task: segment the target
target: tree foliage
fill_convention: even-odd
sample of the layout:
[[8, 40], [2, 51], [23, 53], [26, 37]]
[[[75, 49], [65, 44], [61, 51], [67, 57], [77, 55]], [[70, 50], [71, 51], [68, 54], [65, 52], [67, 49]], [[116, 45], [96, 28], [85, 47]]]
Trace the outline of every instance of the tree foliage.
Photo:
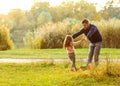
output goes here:
[[[74, 25], [79, 24], [82, 19], [87, 18], [91, 20], [91, 21], [95, 21], [108, 20], [112, 18], [120, 19], [120, 7], [114, 6], [115, 0], [109, 0], [106, 4], [102, 10], [98, 11], [96, 11], [96, 8], [94, 4], [93, 3], [89, 3], [84, 0], [77, 0], [77, 2], [75, 2], [72, 0], [68, 1], [66, 1], [57, 6], [49, 6], [51, 5], [47, 2], [40, 2], [34, 3], [30, 10], [25, 11], [20, 9], [13, 9], [7, 14], [9, 15], [0, 15], [0, 27], [5, 27], [10, 30], [10, 36], [17, 47], [20, 46], [16, 44], [20, 44], [21, 45], [20, 47], [24, 46], [23, 45], [23, 41], [25, 36], [28, 31], [32, 34], [38, 30], [39, 28], [43, 28], [44, 26], [47, 28], [46, 24], [48, 23], [48, 27], [50, 22], [51, 23], [55, 23], [55, 25], [53, 24], [54, 27], [57, 23], [58, 25], [60, 21], [61, 23], [61, 24], [65, 22], [69, 22], [69, 29], [74, 28], [72, 27], [76, 28], [75, 27]], [[48, 28], [51, 29], [53, 28], [52, 26]], [[36, 35], [42, 34], [42, 30], [41, 33], [40, 33]], [[51, 32], [51, 34], [54, 34], [54, 32]], [[38, 43], [40, 42], [38, 41], [37, 41]], [[59, 24], [58, 26], [60, 27]], [[39, 40], [42, 41], [44, 40]], [[119, 2], [118, 4], [120, 4]], [[53, 31], [55, 31], [54, 29]], [[64, 26], [63, 27], [64, 29]], [[56, 33], [57, 35], [57, 32]]]

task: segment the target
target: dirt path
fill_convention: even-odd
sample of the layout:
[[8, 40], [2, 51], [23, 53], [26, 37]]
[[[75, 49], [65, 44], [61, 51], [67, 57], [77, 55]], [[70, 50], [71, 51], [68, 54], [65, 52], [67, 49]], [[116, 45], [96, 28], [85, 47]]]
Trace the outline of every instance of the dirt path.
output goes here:
[[[0, 63], [31, 63], [44, 62], [53, 62], [57, 63], [64, 62], [70, 62], [70, 60], [68, 59], [20, 59], [6, 58], [1, 58], [0, 61]], [[87, 59], [76, 59], [77, 62], [87, 62]], [[114, 59], [108, 59], [111, 60], [109, 61], [120, 62], [120, 59], [116, 58], [112, 58]], [[100, 59], [100, 62], [105, 62], [108, 60], [104, 59]]]

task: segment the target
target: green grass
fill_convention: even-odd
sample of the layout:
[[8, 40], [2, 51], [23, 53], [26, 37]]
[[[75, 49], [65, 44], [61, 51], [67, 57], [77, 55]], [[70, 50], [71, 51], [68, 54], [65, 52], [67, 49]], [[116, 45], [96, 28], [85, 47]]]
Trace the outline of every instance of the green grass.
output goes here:
[[[118, 86], [120, 82], [120, 77], [112, 77], [108, 76], [103, 73], [103, 75], [96, 74], [96, 76], [90, 73], [91, 72], [87, 70], [85, 71], [80, 71], [74, 72], [68, 71], [68, 69], [70, 65], [69, 63], [62, 63], [58, 64], [50, 63], [32, 63], [30, 64], [0, 64], [0, 86], [116, 86], [114, 85]], [[77, 66], [83, 65], [77, 63]], [[103, 71], [103, 66], [102, 69]]]
[[[34, 50], [30, 49], [12, 49], [14, 50], [0, 51], [0, 58], [68, 58], [67, 55], [66, 51], [62, 49], [38, 49]], [[120, 49], [106, 48], [102, 48], [100, 56], [100, 58], [104, 58], [108, 57], [113, 58], [120, 58]], [[76, 49], [76, 58], [87, 58], [88, 52], [89, 50], [87, 48], [83, 48], [81, 49]]]

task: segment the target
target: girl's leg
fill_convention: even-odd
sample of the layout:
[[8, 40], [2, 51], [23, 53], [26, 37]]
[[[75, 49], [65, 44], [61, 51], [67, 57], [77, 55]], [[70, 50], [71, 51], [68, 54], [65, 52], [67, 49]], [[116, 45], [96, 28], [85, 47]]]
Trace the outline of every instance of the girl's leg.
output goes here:
[[74, 69], [77, 70], [75, 63], [75, 54], [73, 53], [68, 55], [70, 56], [69, 57], [72, 63], [71, 68], [72, 71], [72, 68], [76, 68]]
[[76, 71], [77, 70], [76, 65], [75, 54], [73, 57], [73, 69], [74, 67]]
[[73, 60], [71, 56], [71, 54], [67, 54], [69, 55], [69, 59], [71, 60], [71, 69], [70, 67], [71, 71], [73, 67]]

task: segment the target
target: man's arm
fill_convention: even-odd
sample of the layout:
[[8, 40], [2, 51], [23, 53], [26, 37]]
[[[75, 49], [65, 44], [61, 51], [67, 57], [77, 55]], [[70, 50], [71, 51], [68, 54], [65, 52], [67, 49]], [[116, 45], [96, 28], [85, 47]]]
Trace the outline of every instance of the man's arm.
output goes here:
[[88, 39], [91, 38], [92, 35], [97, 31], [97, 27], [95, 26], [93, 26], [88, 33], [87, 36]]
[[80, 30], [80, 31], [72, 35], [73, 39], [74, 39], [83, 33], [83, 29]]

